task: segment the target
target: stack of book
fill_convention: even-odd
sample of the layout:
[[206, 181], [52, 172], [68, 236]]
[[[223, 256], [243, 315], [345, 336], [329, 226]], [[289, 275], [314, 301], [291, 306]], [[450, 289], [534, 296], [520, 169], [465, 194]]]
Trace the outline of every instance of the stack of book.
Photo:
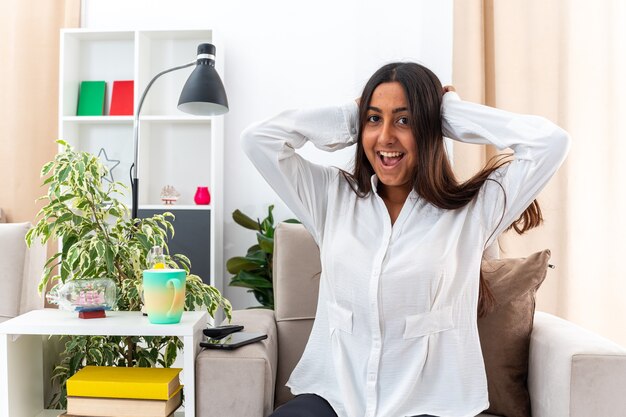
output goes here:
[[67, 413], [61, 416], [68, 417], [74, 416], [87, 417], [166, 417], [172, 415], [182, 402], [182, 386], [179, 381], [180, 368], [138, 368], [87, 366], [67, 380]]

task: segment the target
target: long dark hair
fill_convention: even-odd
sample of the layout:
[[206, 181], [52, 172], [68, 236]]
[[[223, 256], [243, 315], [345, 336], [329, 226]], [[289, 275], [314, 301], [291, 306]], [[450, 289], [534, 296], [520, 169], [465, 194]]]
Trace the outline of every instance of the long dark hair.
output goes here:
[[[417, 162], [412, 173], [413, 189], [428, 202], [437, 207], [451, 210], [461, 208], [469, 203], [475, 198], [485, 181], [496, 181], [488, 177], [497, 169], [510, 162], [508, 155], [499, 155], [494, 158], [479, 172], [466, 181], [460, 182], [456, 179], [445, 150], [442, 132], [441, 106], [443, 95], [443, 88], [437, 76], [427, 68], [417, 63], [390, 63], [377, 70], [366, 84], [359, 101], [359, 129], [353, 173], [343, 171], [344, 175], [357, 195], [364, 197], [371, 192], [371, 180], [374, 170], [365, 153], [362, 140], [362, 133], [367, 117], [367, 111], [374, 91], [380, 84], [388, 82], [399, 82], [404, 88], [410, 114], [410, 126], [417, 145]], [[508, 227], [520, 234], [540, 225], [543, 220], [539, 205], [535, 199], [519, 218]], [[484, 316], [494, 308], [495, 300], [481, 273], [479, 297], [479, 316]], [[504, 200], [506, 208], [506, 194]]]

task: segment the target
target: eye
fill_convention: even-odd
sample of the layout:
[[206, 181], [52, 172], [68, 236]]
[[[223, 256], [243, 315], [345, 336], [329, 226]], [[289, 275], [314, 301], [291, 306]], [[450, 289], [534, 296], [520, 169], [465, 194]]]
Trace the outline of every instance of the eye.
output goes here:
[[398, 119], [398, 123], [402, 125], [408, 125], [409, 123], [408, 117], [401, 117]]
[[380, 116], [376, 115], [369, 115], [367, 118], [367, 122], [372, 123], [376, 123], [380, 121]]

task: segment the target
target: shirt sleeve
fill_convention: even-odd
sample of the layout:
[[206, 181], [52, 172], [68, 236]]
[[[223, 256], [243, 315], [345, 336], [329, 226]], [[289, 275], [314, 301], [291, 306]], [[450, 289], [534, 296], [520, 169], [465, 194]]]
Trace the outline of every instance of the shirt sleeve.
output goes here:
[[346, 147], [356, 142], [358, 121], [357, 120], [358, 109], [355, 101], [342, 106], [305, 110], [289, 110], [265, 121], [251, 125], [241, 135], [243, 149], [253, 164], [288, 207], [305, 226], [319, 244], [321, 240], [326, 214], [328, 198], [328, 186], [337, 175], [337, 170], [315, 164], [306, 160], [296, 153], [296, 149], [301, 148], [308, 140], [318, 148], [327, 151], [335, 151]]
[[564, 160], [570, 145], [569, 135], [562, 129], [543, 117], [517, 114], [473, 103], [461, 101], [455, 92], [447, 92], [444, 96], [442, 106], [443, 136], [466, 143], [495, 145], [499, 150], [510, 148], [513, 152], [513, 161], [493, 172], [480, 190], [475, 203], [475, 211], [486, 228], [487, 238], [485, 245], [488, 246], [524, 212], [555, 173]]

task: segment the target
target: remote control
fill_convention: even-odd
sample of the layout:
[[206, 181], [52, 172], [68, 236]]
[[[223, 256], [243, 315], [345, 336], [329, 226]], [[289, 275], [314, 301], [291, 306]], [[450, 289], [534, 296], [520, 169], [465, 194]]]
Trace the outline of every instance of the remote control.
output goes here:
[[216, 339], [222, 338], [232, 333], [242, 330], [245, 327], [241, 325], [225, 325], [216, 327], [203, 329], [203, 333], [208, 337]]

